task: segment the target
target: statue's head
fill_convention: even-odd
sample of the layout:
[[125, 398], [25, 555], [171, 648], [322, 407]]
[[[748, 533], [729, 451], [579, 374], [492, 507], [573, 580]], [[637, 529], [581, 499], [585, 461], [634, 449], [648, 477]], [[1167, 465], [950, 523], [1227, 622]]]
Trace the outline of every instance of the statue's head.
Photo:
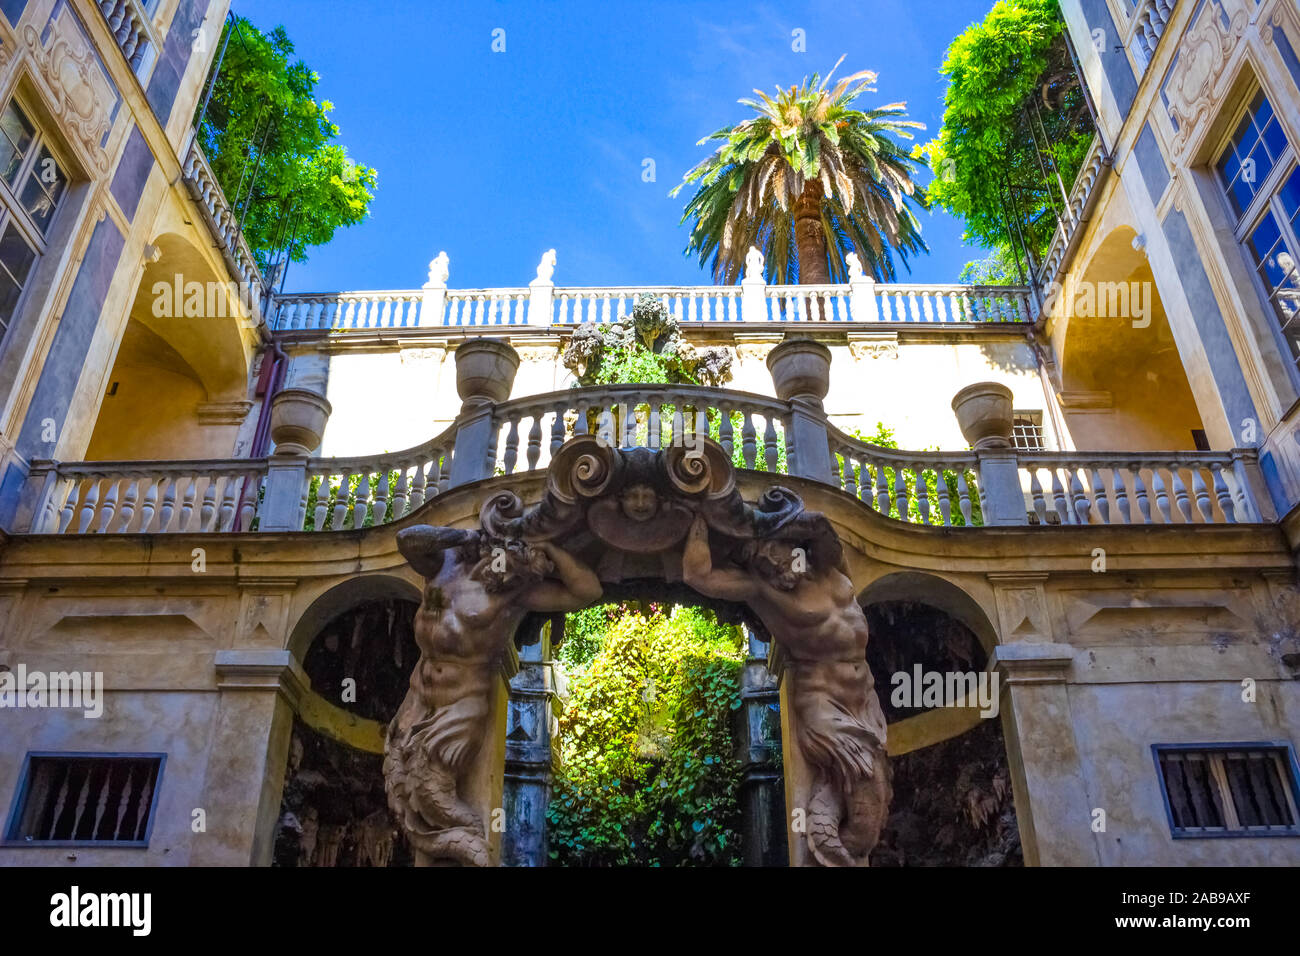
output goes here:
[[653, 487], [644, 483], [635, 483], [624, 488], [619, 497], [622, 512], [628, 519], [638, 522], [645, 522], [654, 517], [659, 511], [659, 496]]
[[492, 539], [484, 535], [479, 543], [478, 559], [471, 572], [471, 577], [480, 582], [489, 593], [499, 593], [527, 586], [542, 580], [554, 570], [554, 565], [544, 551], [533, 547], [519, 539]]
[[780, 590], [793, 590], [808, 571], [807, 548], [792, 540], [765, 539], [748, 543], [742, 548], [742, 561], [756, 572], [769, 585]]

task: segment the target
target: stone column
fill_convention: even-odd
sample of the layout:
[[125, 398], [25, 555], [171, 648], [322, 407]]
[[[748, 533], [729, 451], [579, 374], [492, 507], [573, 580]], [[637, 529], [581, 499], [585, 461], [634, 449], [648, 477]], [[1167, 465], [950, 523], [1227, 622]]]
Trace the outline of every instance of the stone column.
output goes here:
[[203, 787], [203, 810], [205, 830], [192, 834], [191, 866], [270, 866], [295, 709], [299, 696], [309, 688], [309, 681], [288, 650], [240, 649], [216, 652], [215, 660], [217, 684], [220, 693]]
[[769, 644], [748, 631], [748, 653], [741, 679], [741, 708], [736, 714], [735, 749], [742, 768], [739, 799], [743, 816], [741, 839], [744, 865], [752, 867], [786, 866], [788, 860], [787, 823], [782, 775], [776, 765], [781, 746], [780, 723], [781, 716], [780, 695], [776, 681], [767, 668]]
[[822, 402], [828, 392], [831, 352], [823, 345], [809, 338], [787, 338], [768, 353], [767, 362], [778, 398], [791, 404], [790, 432], [786, 435], [788, 473], [834, 485], [833, 472], [826, 429], [826, 417]]
[[1027, 525], [1027, 510], [1020, 482], [1019, 468], [1012, 440], [1013, 419], [1012, 408], [1012, 392], [1003, 384], [983, 381], [963, 388], [953, 397], [952, 406], [963, 435], [975, 451], [978, 459], [980, 485], [984, 493], [983, 518], [985, 526]]
[[510, 683], [505, 744], [505, 774], [503, 804], [506, 822], [502, 845], [502, 866], [544, 867], [548, 861], [546, 811], [550, 797], [552, 759], [551, 742], [551, 700], [554, 692], [550, 664], [551, 654], [550, 625], [548, 621], [534, 643], [526, 645], [520, 653], [520, 670]]
[[1070, 645], [1021, 642], [996, 646], [989, 665], [999, 675], [1001, 715], [1024, 858], [1026, 865], [1059, 866], [1096, 866], [1102, 864], [1092, 829], [1092, 814], [1071, 718], [1066, 678], [1075, 653]]
[[480, 336], [461, 344], [455, 351], [457, 389], [462, 401], [454, 450], [450, 484], [454, 486], [492, 476], [496, 452], [496, 433], [493, 421], [495, 405], [508, 399], [519, 364], [519, 356], [505, 340]]
[[263, 500], [258, 510], [259, 531], [302, 531], [308, 484], [306, 470], [308, 455], [320, 445], [325, 425], [333, 409], [327, 399], [313, 391], [301, 388], [288, 388], [278, 392], [272, 400], [270, 433], [276, 450], [270, 460]]

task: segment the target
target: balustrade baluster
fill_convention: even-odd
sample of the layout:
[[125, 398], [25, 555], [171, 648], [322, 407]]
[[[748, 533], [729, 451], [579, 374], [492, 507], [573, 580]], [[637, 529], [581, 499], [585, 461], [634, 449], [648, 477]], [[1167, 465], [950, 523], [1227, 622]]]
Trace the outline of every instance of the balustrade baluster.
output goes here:
[[1213, 523], [1214, 519], [1212, 505], [1207, 487], [1200, 468], [1193, 463], [1190, 467], [1192, 478], [1192, 491], [1195, 497], [1197, 508], [1205, 523]]
[[958, 471], [958, 485], [959, 507], [965, 526], [972, 526], [973, 522], [971, 497], [965, 467]]
[[1164, 480], [1160, 472], [1158, 463], [1153, 463], [1150, 469], [1152, 476], [1152, 489], [1155, 493], [1156, 505], [1165, 523], [1172, 523], [1172, 516], [1168, 494]]
[[1059, 518], [1060, 524], [1064, 526], [1071, 523], [1070, 514], [1063, 486], [1060, 480], [1059, 466], [1055, 464], [1049, 467], [1052, 478], [1052, 486], [1053, 506]]
[[1110, 503], [1107, 497], [1105, 485], [1099, 466], [1094, 465], [1091, 470], [1092, 478], [1092, 495], [1100, 517], [1102, 524], [1110, 524]]
[[199, 531], [205, 533], [211, 531], [217, 512], [216, 492], [218, 478], [214, 475], [207, 475], [207, 482], [201, 505]]
[[876, 509], [883, 516], [889, 517], [891, 510], [891, 505], [887, 473], [883, 463], [878, 461], [874, 464], [875, 472], [876, 500]]
[[1038, 476], [1038, 466], [1031, 465], [1027, 468], [1030, 479], [1030, 491], [1033, 509], [1038, 517], [1040, 525], [1047, 525], [1047, 509], [1041, 485]]
[[532, 424], [529, 431], [526, 458], [529, 471], [535, 470], [540, 459], [542, 436], [542, 419], [545, 413], [545, 409], [541, 407], [531, 410]]
[[1123, 519], [1123, 523], [1131, 523], [1131, 508], [1126, 484], [1124, 481], [1119, 467], [1112, 467], [1112, 491], [1115, 497], [1118, 510]]
[[852, 495], [857, 496], [857, 485], [854, 464], [848, 448], [842, 448], [838, 451], [841, 458], [842, 489]]
[[351, 494], [351, 471], [345, 469], [341, 475], [341, 479], [334, 498], [332, 514], [329, 524], [329, 530], [343, 530], [349, 509], [349, 498]]
[[504, 467], [503, 474], [508, 475], [514, 474], [518, 453], [518, 418], [516, 413], [511, 413], [506, 434], [503, 463]]
[[1211, 465], [1212, 478], [1215, 496], [1226, 523], [1237, 523], [1237, 514], [1232, 495], [1225, 480], [1221, 466], [1217, 465]]
[[119, 515], [117, 530], [118, 533], [126, 532], [135, 514], [135, 510], [138, 499], [138, 480], [128, 478], [124, 480], [126, 489]]
[[555, 406], [552, 411], [553, 415], [549, 453], [552, 458], [564, 443], [566, 426], [565, 421], [566, 406], [562, 403]]
[[752, 413], [746, 409], [742, 413], [742, 455], [745, 469], [753, 469], [755, 465], [757, 450], [756, 435]]
[[944, 471], [941, 467], [936, 469], [937, 478], [936, 483], [936, 490], [938, 501], [938, 507], [942, 526], [951, 527], [953, 523], [952, 518], [950, 495], [950, 491], [947, 484], [947, 479]]
[[368, 515], [371, 496], [371, 474], [368, 468], [363, 466], [359, 471], [357, 484], [351, 510], [353, 530], [364, 528]]
[[719, 427], [719, 442], [723, 449], [728, 461], [732, 461], [734, 454], [734, 444], [732, 418], [732, 410], [730, 406], [720, 406], [719, 411], [720, 416]]
[[380, 525], [384, 523], [388, 514], [390, 487], [390, 468], [385, 464], [381, 464], [373, 503], [373, 525]]
[[1185, 523], [1192, 523], [1192, 512], [1188, 492], [1181, 475], [1181, 470], [1177, 462], [1172, 462], [1169, 466], [1175, 501], [1178, 511], [1182, 516]]
[[75, 515], [80, 491], [80, 482], [74, 478], [69, 484], [69, 489], [58, 517], [57, 533], [61, 534], [65, 533]]
[[1074, 511], [1078, 525], [1084, 525], [1090, 524], [1090, 504], [1082, 484], [1079, 479], [1077, 469], [1068, 468], [1071, 495], [1073, 499]]
[[239, 482], [235, 476], [227, 476], [224, 480], [219, 508], [218, 530], [225, 532], [230, 531], [233, 527], [236, 513], [237, 495], [239, 488]]
[[765, 416], [764, 446], [766, 470], [771, 473], [777, 473], [779, 461], [778, 448], [778, 438], [773, 417], [769, 414]]
[[1150, 504], [1146, 487], [1141, 477], [1141, 463], [1136, 463], [1130, 467], [1134, 482], [1134, 495], [1144, 524], [1152, 524]]
[[902, 464], [895, 466], [895, 500], [897, 507], [897, 516], [900, 521], [907, 522], [911, 521], [909, 496], [906, 481], [906, 468]]
[[116, 511], [120, 479], [109, 478], [107, 489], [100, 511], [101, 522], [97, 533], [103, 534], [107, 532]]
[[916, 495], [922, 524], [929, 524], [931, 511], [927, 481], [925, 475], [925, 464], [919, 463], [914, 466], [916, 477]]

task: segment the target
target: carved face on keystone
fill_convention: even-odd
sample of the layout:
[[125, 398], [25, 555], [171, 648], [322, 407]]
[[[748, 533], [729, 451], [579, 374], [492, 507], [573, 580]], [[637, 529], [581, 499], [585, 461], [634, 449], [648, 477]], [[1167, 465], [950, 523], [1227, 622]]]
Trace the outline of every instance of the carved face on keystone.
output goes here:
[[620, 495], [620, 502], [624, 515], [631, 520], [639, 522], [644, 522], [649, 520], [657, 514], [659, 509], [659, 500], [657, 492], [647, 484], [640, 483], [632, 485], [624, 489]]

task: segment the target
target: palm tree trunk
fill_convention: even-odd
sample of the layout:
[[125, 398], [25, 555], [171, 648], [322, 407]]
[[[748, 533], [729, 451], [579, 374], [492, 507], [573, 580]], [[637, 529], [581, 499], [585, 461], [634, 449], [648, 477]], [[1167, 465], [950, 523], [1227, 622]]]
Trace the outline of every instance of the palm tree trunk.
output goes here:
[[[806, 181], [801, 194], [794, 204], [794, 218], [795, 236], [799, 262], [799, 284], [826, 284], [830, 282], [826, 242], [822, 224], [821, 205], [824, 193], [820, 180], [811, 179]], [[806, 302], [806, 316], [824, 321], [820, 298], [810, 296]]]

